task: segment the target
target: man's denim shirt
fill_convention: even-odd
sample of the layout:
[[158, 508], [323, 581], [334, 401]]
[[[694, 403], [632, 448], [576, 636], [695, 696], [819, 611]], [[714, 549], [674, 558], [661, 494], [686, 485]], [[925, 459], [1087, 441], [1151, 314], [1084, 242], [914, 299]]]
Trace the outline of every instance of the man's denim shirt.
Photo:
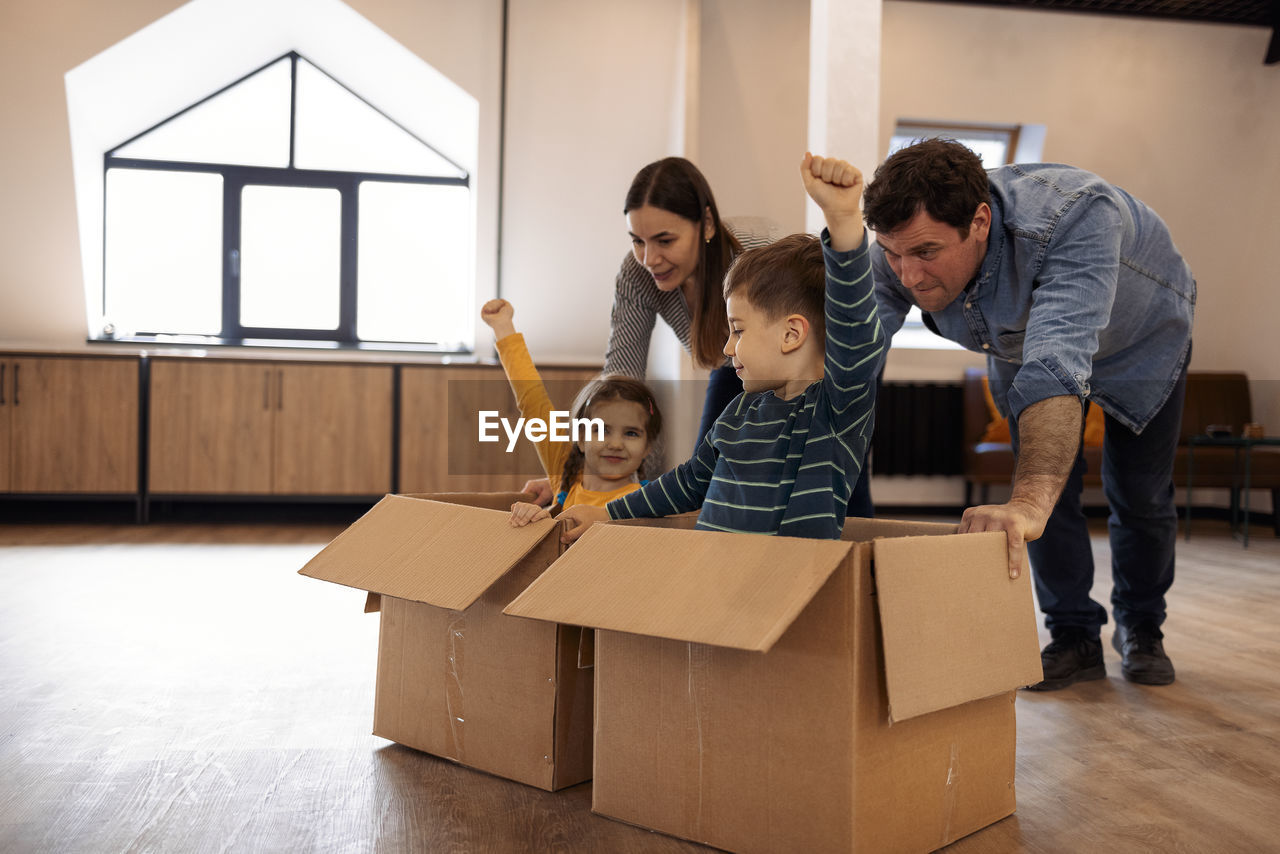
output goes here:
[[[1087, 171], [1058, 164], [1022, 164], [989, 170], [992, 218], [986, 255], [975, 280], [944, 310], [923, 315], [930, 330], [973, 351], [987, 354], [992, 394], [1001, 411], [1016, 417], [1030, 404], [1053, 396], [1070, 395], [1089, 400], [1139, 434], [1168, 398], [1189, 355], [1196, 284], [1161, 218], [1145, 204]], [[881, 319], [889, 336], [898, 330], [913, 302], [876, 243], [871, 252]]]

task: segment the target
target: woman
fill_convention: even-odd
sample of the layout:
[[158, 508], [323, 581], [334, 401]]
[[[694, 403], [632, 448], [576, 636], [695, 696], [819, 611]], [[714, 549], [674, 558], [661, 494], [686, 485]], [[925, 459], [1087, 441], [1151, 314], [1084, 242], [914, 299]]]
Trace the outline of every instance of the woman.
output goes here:
[[651, 336], [657, 315], [663, 318], [697, 366], [711, 371], [695, 446], [700, 442], [725, 407], [743, 388], [722, 350], [728, 332], [722, 282], [731, 262], [743, 249], [766, 245], [773, 239], [759, 220], [739, 227], [721, 220], [711, 189], [702, 173], [686, 158], [668, 157], [645, 166], [634, 178], [623, 205], [633, 247], [618, 271], [604, 370], [644, 379]]
[[[624, 259], [616, 279], [609, 340], [605, 357], [604, 373], [621, 373], [644, 381], [651, 337], [657, 317], [661, 316], [699, 367], [710, 371], [695, 448], [729, 402], [742, 391], [742, 385], [723, 351], [727, 336], [726, 310], [722, 287], [724, 276], [734, 258], [744, 250], [768, 244], [776, 237], [767, 219], [722, 220], [707, 180], [694, 164], [682, 157], [668, 157], [647, 165], [635, 175], [623, 205], [633, 249]], [[849, 514], [871, 517], [872, 507], [865, 475], [854, 488]], [[525, 489], [535, 489], [533, 481]]]

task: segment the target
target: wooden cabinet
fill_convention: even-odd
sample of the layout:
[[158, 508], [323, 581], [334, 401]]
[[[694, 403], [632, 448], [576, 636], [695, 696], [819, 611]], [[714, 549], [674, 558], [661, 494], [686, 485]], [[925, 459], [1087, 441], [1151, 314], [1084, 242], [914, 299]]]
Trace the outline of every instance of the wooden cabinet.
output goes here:
[[202, 359], [154, 359], [150, 370], [149, 491], [153, 494], [174, 494], [376, 496], [391, 490], [393, 371], [392, 366], [308, 363], [239, 362]]
[[139, 359], [123, 357], [0, 356], [0, 492], [24, 494], [127, 494], [138, 490], [139, 406]]
[[[88, 355], [13, 353], [0, 356], [0, 495], [128, 496], [138, 499], [142, 515], [148, 498], [247, 497], [371, 498], [389, 492], [502, 491], [519, 489], [526, 481], [544, 474], [532, 445], [522, 437], [511, 454], [501, 428], [496, 443], [479, 443], [479, 412], [491, 409], [512, 422], [520, 416], [500, 366], [365, 363], [136, 354]], [[593, 368], [553, 367], [540, 370], [556, 409], [569, 410], [579, 389], [598, 373]]]
[[393, 367], [310, 364], [281, 368], [277, 378], [277, 416], [274, 428], [274, 488], [277, 493], [381, 496], [392, 489], [393, 423]]
[[[479, 443], [479, 411], [495, 410], [513, 423], [519, 414], [502, 368], [481, 366], [405, 366], [401, 374], [399, 491], [405, 493], [459, 491], [498, 491], [519, 490], [527, 480], [544, 476], [542, 466], [530, 443], [521, 438], [514, 452], [506, 453], [507, 438], [499, 427], [499, 443]], [[539, 368], [555, 408], [568, 411], [578, 390], [599, 372], [588, 368]]]

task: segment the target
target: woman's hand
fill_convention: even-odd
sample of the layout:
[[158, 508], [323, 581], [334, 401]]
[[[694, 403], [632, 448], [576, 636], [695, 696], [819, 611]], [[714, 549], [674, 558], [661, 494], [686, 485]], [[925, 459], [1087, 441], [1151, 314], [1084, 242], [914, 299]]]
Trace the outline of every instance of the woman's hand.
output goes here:
[[494, 331], [495, 339], [501, 339], [515, 333], [513, 322], [514, 308], [508, 301], [501, 299], [496, 299], [486, 302], [481, 308], [481, 319]]
[[549, 478], [541, 478], [527, 481], [521, 491], [526, 494], [533, 495], [533, 503], [543, 507], [549, 506], [552, 503], [553, 497]]
[[609, 512], [603, 507], [579, 504], [565, 510], [555, 518], [559, 521], [569, 522], [572, 526], [561, 535], [561, 542], [567, 544], [575, 541], [584, 534], [591, 525], [597, 522], [604, 522], [610, 519]]
[[511, 505], [511, 515], [509, 520], [511, 527], [523, 527], [533, 522], [550, 517], [550, 511], [546, 508], [527, 502], [516, 502]]
[[832, 248], [838, 251], [850, 251], [861, 246], [864, 233], [860, 202], [863, 186], [863, 177], [861, 171], [844, 160], [825, 158], [806, 152], [801, 165], [801, 176], [806, 191], [823, 212], [827, 223]]

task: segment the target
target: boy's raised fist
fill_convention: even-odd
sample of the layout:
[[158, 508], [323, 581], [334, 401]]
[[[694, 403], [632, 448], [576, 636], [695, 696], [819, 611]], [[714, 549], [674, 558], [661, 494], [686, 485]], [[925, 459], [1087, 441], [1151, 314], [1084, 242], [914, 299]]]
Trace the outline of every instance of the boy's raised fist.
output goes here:
[[859, 169], [846, 161], [834, 158], [826, 158], [806, 152], [801, 164], [801, 175], [806, 192], [823, 212], [827, 225], [832, 247], [838, 251], [849, 251], [861, 245], [863, 237], [863, 228], [860, 201], [863, 188], [863, 176]]

